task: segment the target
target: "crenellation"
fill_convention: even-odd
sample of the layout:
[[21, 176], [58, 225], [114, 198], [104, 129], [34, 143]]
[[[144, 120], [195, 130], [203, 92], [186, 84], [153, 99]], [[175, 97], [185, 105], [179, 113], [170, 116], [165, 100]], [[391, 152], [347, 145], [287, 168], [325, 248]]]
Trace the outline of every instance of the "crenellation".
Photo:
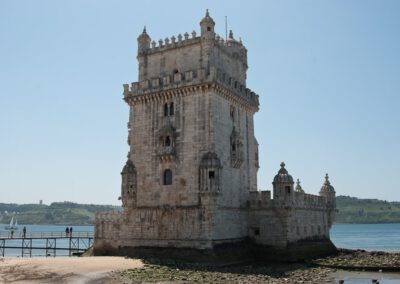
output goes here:
[[[153, 93], [161, 90], [165, 90], [180, 87], [190, 86], [203, 83], [214, 82], [221, 84], [223, 87], [227, 88], [238, 96], [248, 101], [253, 105], [257, 107], [259, 103], [258, 100], [258, 95], [227, 74], [212, 66], [208, 75], [205, 75], [204, 69], [190, 70], [176, 73], [158, 78], [154, 78], [151, 80], [146, 80], [139, 82], [135, 82], [131, 84], [131, 90], [127, 91], [124, 83], [124, 98], [128, 99], [129, 97]], [[172, 81], [170, 80], [172, 75]]]
[[129, 149], [126, 162], [121, 173], [120, 199], [122, 203], [123, 212], [96, 213], [94, 253], [109, 252], [125, 253], [125, 248], [134, 249], [139, 247], [166, 248], [213, 249], [216, 245], [239, 242], [248, 242], [258, 248], [285, 248], [303, 241], [329, 241], [329, 231], [335, 216], [335, 192], [327, 174], [318, 196], [305, 193], [297, 179], [296, 187], [283, 162], [274, 179], [272, 190], [257, 191], [257, 172], [259, 167], [258, 144], [254, 132], [254, 115], [259, 109], [258, 95], [246, 86], [247, 52], [241, 40], [236, 41], [231, 30], [227, 40], [214, 32], [215, 23], [207, 11], [200, 23], [201, 31], [199, 37], [194, 30], [189, 37], [188, 32], [153, 42], [145, 29], [138, 38], [138, 53], [139, 77], [137, 82], [123, 85], [123, 96], [130, 109], [128, 125], [128, 141]]

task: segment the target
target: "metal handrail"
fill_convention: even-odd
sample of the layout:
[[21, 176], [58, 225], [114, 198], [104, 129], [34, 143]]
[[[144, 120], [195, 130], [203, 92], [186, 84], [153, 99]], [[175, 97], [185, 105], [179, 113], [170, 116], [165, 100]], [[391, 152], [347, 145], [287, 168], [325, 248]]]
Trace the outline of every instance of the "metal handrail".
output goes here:
[[13, 233], [10, 231], [7, 232], [3, 231], [1, 232], [0, 233], [0, 238], [2, 239], [23, 238], [38, 238], [36, 239], [43, 238], [71, 238], [69, 237], [76, 238], [93, 238], [94, 234], [94, 232], [84, 231], [73, 231], [72, 233], [68, 233], [60, 231], [54, 232], [26, 232], [25, 237], [22, 231], [14, 231]]

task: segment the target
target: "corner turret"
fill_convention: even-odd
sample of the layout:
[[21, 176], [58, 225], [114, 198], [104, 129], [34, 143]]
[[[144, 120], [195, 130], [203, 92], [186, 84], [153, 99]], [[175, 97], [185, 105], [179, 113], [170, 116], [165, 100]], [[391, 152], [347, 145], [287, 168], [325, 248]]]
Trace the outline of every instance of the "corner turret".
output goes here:
[[200, 21], [201, 31], [201, 37], [206, 37], [214, 40], [215, 34], [214, 30], [215, 24], [214, 20], [210, 17], [208, 9], [207, 8], [205, 17]]
[[328, 174], [326, 174], [325, 177], [325, 181], [320, 190], [319, 194], [320, 196], [324, 196], [327, 200], [328, 205], [335, 207], [335, 192], [334, 188], [330, 183]]
[[334, 188], [330, 183], [328, 174], [326, 174], [325, 177], [325, 181], [320, 190], [319, 195], [325, 197], [326, 199], [328, 211], [328, 222], [330, 228], [332, 224], [333, 223], [336, 205], [335, 199], [336, 197]]
[[120, 198], [122, 201], [122, 206], [131, 208], [136, 206], [136, 202], [137, 182], [137, 174], [136, 169], [132, 161], [128, 160], [123, 168], [122, 172], [121, 173], [122, 178], [121, 189], [121, 194]]
[[140, 55], [143, 53], [144, 53], [150, 49], [150, 45], [151, 39], [149, 35], [147, 34], [146, 30], [146, 26], [145, 26], [142, 33], [138, 38], [138, 55]]
[[273, 193], [274, 199], [279, 200], [288, 201], [292, 199], [294, 194], [293, 193], [294, 189], [293, 188], [294, 183], [292, 177], [285, 168], [285, 164], [283, 161], [280, 165], [281, 167], [277, 174], [274, 178], [273, 183]]

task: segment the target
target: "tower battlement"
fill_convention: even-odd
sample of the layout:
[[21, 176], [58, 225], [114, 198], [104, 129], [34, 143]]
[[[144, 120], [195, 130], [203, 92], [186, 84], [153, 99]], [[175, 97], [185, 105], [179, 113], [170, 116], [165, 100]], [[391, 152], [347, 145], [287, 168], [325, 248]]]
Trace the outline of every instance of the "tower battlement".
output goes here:
[[[222, 244], [234, 244], [239, 250], [237, 255], [247, 254], [263, 248], [281, 248], [285, 250], [289, 245], [305, 240], [316, 239], [329, 246], [329, 229], [333, 221], [335, 192], [327, 177], [318, 197], [303, 192], [298, 181], [296, 188], [283, 162], [273, 182], [273, 197], [270, 191], [257, 191], [257, 172], [259, 168], [259, 153], [254, 131], [254, 114], [259, 110], [259, 96], [247, 87], [246, 81], [247, 63], [247, 50], [240, 40], [236, 40], [231, 31], [226, 41], [214, 32], [215, 23], [207, 11], [200, 23], [200, 34], [194, 31], [155, 42], [150, 37], [145, 28], [138, 38], [138, 81], [123, 85], [123, 97], [129, 107], [128, 140], [129, 150], [126, 163], [121, 172], [120, 200], [124, 211], [116, 213], [100, 213], [96, 215], [95, 253], [135, 254], [142, 250], [152, 253], [175, 250], [179, 256], [183, 250], [189, 250], [189, 258], [195, 250], [202, 255], [217, 248]], [[245, 243], [258, 249], [249, 249]], [[228, 252], [228, 257], [237, 253]]]
[[202, 88], [216, 88], [220, 94], [225, 96], [229, 96], [231, 100], [236, 101], [241, 104], [254, 111], [254, 112], [258, 110], [259, 102], [258, 95], [245, 86], [225, 72], [212, 66], [207, 75], [204, 69], [190, 70], [181, 73], [179, 72], [155, 78], [143, 80], [139, 82], [133, 82], [129, 87], [129, 84], [124, 84], [124, 99], [129, 104], [144, 100], [152, 100], [157, 97], [163, 97], [166, 92], [172, 95], [189, 95], [192, 90]]
[[229, 34], [229, 38], [225, 40], [214, 32], [215, 23], [207, 12], [206, 16], [201, 20], [200, 25], [201, 31], [199, 35], [194, 31], [178, 35], [161, 39], [157, 42], [151, 39], [145, 28], [138, 38], [138, 50], [137, 57], [139, 64], [139, 81], [150, 80], [161, 75], [171, 75], [177, 73], [183, 73], [192, 70], [204, 69], [205, 77], [209, 75], [212, 67], [223, 70], [243, 86], [246, 86], [247, 56], [247, 50], [242, 43], [234, 38], [232, 31]]

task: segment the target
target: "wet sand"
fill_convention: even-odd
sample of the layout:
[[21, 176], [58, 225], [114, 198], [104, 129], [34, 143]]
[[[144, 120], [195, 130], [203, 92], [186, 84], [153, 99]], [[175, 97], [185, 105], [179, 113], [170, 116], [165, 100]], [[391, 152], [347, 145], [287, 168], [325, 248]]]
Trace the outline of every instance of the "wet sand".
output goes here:
[[113, 282], [113, 275], [117, 272], [130, 269], [143, 267], [143, 263], [139, 260], [132, 259], [128, 259], [121, 257], [84, 257], [80, 258], [70, 257], [59, 257], [55, 258], [6, 258], [0, 259], [0, 283], [90, 283], [108, 283]]
[[[400, 283], [400, 269], [396, 272], [389, 272], [384, 269], [399, 267], [397, 260], [400, 254], [392, 253], [353, 251], [345, 251], [336, 256], [317, 260], [313, 263], [266, 263], [252, 264], [224, 267], [206, 267], [194, 264], [164, 263], [151, 262], [121, 257], [83, 257], [31, 258], [6, 258], [0, 259], [0, 283], [82, 283], [95, 284], [102, 283], [106, 284], [129, 283], [227, 283], [274, 283], [278, 284], [297, 283], [337, 283], [342, 279], [347, 284], [371, 283], [390, 284]], [[316, 263], [322, 264], [350, 265], [360, 271], [354, 271], [344, 270], [332, 267], [320, 266]], [[380, 269], [374, 269], [369, 272], [362, 269], [366, 264], [379, 265]]]

